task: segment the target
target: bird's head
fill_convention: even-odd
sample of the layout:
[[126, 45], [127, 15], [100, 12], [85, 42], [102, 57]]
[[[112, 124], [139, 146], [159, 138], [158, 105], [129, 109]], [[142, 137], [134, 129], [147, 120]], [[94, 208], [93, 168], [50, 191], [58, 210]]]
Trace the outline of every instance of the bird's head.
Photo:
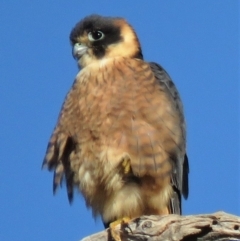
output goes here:
[[121, 57], [132, 58], [137, 58], [141, 59], [143, 58], [139, 41], [135, 32], [131, 26], [127, 23], [125, 19], [121, 18], [104, 17], [97, 15], [91, 15], [78, 22], [73, 29], [70, 34], [70, 40], [73, 48], [72, 52], [75, 59], [77, 59], [79, 67], [83, 68], [88, 65], [97, 61], [109, 58]]

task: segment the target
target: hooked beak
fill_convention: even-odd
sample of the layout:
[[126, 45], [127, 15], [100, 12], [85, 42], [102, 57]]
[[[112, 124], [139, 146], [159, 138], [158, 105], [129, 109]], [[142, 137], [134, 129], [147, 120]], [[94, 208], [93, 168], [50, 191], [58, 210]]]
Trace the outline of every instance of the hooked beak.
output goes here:
[[78, 43], [75, 43], [72, 50], [72, 54], [75, 59], [79, 60], [86, 52], [88, 48], [86, 45]]

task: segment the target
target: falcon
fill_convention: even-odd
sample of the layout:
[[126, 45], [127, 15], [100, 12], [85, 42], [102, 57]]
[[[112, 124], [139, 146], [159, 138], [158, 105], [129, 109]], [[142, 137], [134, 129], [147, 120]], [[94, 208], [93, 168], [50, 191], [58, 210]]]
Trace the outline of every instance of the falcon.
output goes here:
[[73, 55], [77, 62], [80, 69], [70, 90], [65, 99], [55, 128], [51, 136], [42, 166], [54, 171], [53, 184], [54, 193], [57, 188], [65, 179], [69, 201], [72, 202], [75, 186], [79, 189], [85, 199], [87, 206], [91, 208], [95, 217], [100, 215], [106, 228], [116, 220], [132, 219], [144, 215], [150, 215], [181, 214], [181, 196], [188, 197], [188, 175], [189, 169], [186, 151], [186, 129], [182, 103], [175, 85], [165, 70], [156, 63], [144, 61], [140, 44], [134, 29], [122, 18], [103, 17], [98, 15], [91, 15], [80, 21], [72, 30], [70, 34]]

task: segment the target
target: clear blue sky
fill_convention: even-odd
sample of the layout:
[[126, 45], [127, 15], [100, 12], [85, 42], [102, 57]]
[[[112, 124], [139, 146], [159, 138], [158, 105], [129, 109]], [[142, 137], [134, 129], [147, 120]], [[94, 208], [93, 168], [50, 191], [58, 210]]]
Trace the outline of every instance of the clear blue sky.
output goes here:
[[239, 0], [193, 0], [175, 1], [171, 0], [131, 1], [127, 0], [115, 1], [78, 0], [66, 1], [23, 1], [3, 0], [0, 4], [0, 154], [0, 240], [9, 241], [43, 240], [48, 241], [76, 241], [85, 236], [103, 229], [100, 219], [95, 222], [90, 211], [86, 209], [84, 201], [80, 195], [76, 195], [72, 207], [68, 204], [65, 186], [53, 197], [52, 192], [52, 173], [40, 170], [49, 137], [54, 127], [63, 99], [71, 86], [78, 69], [72, 56], [69, 41], [69, 34], [75, 23], [87, 15], [94, 13], [110, 16], [121, 16], [126, 18], [134, 27], [140, 39], [145, 59], [158, 62], [167, 70], [179, 89], [184, 104], [187, 121], [188, 143], [188, 152], [190, 164], [190, 195], [188, 200], [183, 203], [184, 214], [196, 214], [213, 212], [221, 210], [240, 215], [240, 166], [239, 79], [240, 58], [239, 45]]

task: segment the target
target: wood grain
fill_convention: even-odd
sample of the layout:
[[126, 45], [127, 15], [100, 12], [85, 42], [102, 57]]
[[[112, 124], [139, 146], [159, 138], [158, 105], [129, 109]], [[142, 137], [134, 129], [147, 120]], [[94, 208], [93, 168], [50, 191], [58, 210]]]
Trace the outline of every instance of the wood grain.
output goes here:
[[[133, 220], [129, 223], [119, 224], [113, 231], [118, 233], [122, 241], [160, 241], [210, 241], [208, 240], [215, 241], [215, 240], [222, 241], [229, 241], [236, 240], [240, 241], [240, 217], [223, 212], [216, 212], [218, 213], [209, 214], [185, 216], [174, 215], [160, 216], [143, 216]], [[99, 233], [94, 234], [83, 239], [80, 241], [108, 241], [113, 240], [109, 228]]]

